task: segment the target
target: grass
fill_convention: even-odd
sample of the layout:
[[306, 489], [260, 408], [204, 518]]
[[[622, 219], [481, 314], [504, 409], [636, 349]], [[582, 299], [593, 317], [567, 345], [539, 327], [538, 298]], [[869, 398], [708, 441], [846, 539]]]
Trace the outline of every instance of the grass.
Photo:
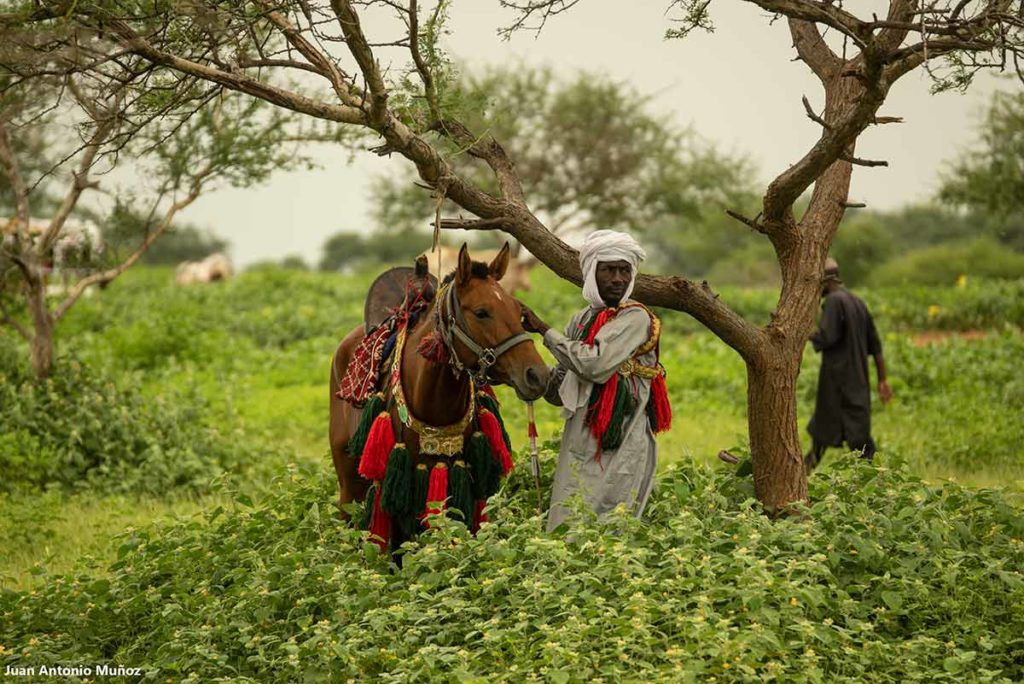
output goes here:
[[67, 495], [55, 491], [42, 495], [0, 495], [0, 546], [3, 550], [3, 563], [0, 567], [0, 589], [27, 589], [45, 584], [50, 577], [88, 568], [99, 576], [106, 575], [107, 566], [121, 543], [121, 536], [159, 521], [191, 517], [215, 506], [222, 500], [220, 496], [211, 496], [173, 500], [123, 496]]

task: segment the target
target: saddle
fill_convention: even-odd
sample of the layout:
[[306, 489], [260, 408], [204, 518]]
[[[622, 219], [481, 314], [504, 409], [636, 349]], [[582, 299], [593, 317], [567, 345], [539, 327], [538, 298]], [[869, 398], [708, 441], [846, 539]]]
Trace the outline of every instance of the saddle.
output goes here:
[[417, 258], [416, 267], [398, 267], [387, 270], [377, 277], [369, 288], [364, 309], [364, 338], [355, 350], [340, 383], [337, 396], [357, 407], [362, 407], [370, 396], [379, 390], [387, 378], [383, 370], [394, 352], [398, 329], [402, 323], [413, 327], [421, 314], [430, 308], [436, 293], [437, 280], [427, 272], [426, 258]]

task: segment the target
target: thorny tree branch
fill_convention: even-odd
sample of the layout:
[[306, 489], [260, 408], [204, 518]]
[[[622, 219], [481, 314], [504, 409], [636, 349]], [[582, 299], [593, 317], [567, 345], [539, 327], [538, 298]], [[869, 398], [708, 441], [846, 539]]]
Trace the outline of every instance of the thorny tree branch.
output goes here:
[[[581, 0], [499, 0], [501, 7], [516, 11], [519, 15], [510, 26], [499, 29], [499, 35], [507, 40], [516, 32], [522, 30], [528, 30], [539, 34], [547, 23], [548, 19], [568, 11], [578, 4]], [[536, 23], [530, 24], [531, 20], [535, 19]]]

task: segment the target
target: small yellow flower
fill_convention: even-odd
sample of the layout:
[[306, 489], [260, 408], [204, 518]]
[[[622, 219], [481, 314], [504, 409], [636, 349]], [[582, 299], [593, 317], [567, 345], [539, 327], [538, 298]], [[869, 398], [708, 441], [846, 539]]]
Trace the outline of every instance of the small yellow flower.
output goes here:
[[938, 316], [941, 310], [939, 306], [934, 304], [929, 306], [927, 310], [927, 314], [930, 319], [934, 318]]
[[968, 277], [964, 274], [960, 274], [956, 281], [956, 286], [959, 288], [963, 288], [967, 285], [968, 281]]
[[35, 646], [39, 643], [38, 639], [34, 637], [30, 639], [29, 644], [31, 646]]
[[790, 604], [794, 607], [798, 606], [798, 601], [796, 597], [791, 597]]

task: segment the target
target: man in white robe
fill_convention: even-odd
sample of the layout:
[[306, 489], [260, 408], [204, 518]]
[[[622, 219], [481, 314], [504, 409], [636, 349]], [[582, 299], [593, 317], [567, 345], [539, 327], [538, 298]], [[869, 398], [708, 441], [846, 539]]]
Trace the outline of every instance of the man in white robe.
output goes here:
[[[583, 294], [589, 305], [572, 317], [563, 333], [549, 327], [534, 312], [524, 307], [525, 328], [543, 334], [544, 342], [557, 361], [546, 398], [551, 403], [562, 406], [562, 416], [566, 419], [548, 517], [548, 531], [552, 531], [564, 522], [570, 513], [563, 502], [578, 493], [599, 516], [623, 505], [638, 517], [642, 514], [653, 485], [657, 461], [657, 446], [646, 408], [651, 400], [652, 370], [659, 368], [656, 347], [659, 326], [656, 319], [642, 306], [630, 299], [639, 263], [646, 257], [642, 248], [630, 235], [602, 229], [588, 236], [580, 250], [580, 263], [584, 278]], [[618, 392], [628, 391], [633, 400], [632, 412], [623, 417], [623, 424], [609, 427], [617, 432], [613, 448], [603, 448], [609, 443], [596, 437], [590, 423], [594, 418], [592, 393], [618, 373]], [[589, 344], [586, 339], [602, 311], [605, 319]]]

